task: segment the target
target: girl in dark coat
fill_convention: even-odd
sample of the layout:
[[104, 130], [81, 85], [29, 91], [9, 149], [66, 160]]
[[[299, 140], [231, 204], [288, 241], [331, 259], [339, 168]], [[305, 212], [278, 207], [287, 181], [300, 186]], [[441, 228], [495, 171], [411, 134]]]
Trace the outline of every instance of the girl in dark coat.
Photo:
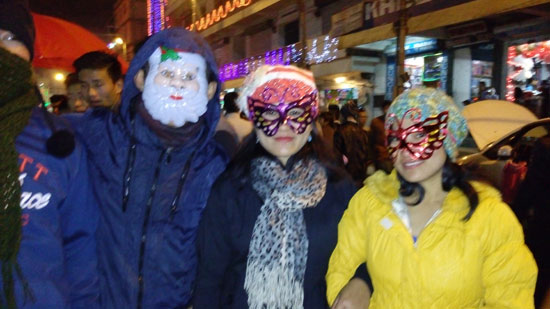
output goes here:
[[325, 298], [326, 286], [324, 277], [327, 269], [328, 261], [337, 239], [337, 224], [355, 189], [351, 180], [333, 167], [320, 137], [315, 130], [313, 123], [318, 114], [318, 96], [311, 72], [293, 67], [273, 66], [262, 66], [246, 80], [239, 104], [255, 125], [255, 130], [248, 138], [228, 169], [218, 180], [213, 188], [199, 228], [198, 242], [199, 268], [193, 308], [328, 308]]

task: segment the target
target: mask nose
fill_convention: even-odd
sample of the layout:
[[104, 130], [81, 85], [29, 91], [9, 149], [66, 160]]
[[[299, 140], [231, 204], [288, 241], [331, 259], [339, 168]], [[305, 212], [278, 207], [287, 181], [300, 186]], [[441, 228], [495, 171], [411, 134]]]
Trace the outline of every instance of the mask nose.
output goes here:
[[185, 88], [185, 84], [184, 81], [179, 78], [172, 78], [170, 82], [170, 85], [177, 90], [183, 90]]

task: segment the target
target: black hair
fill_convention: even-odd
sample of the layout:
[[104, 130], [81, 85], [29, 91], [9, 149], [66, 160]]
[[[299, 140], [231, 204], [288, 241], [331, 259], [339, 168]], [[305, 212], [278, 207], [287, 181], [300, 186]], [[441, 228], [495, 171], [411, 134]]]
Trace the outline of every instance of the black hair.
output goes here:
[[[327, 147], [321, 136], [317, 133], [317, 129], [314, 125], [311, 134], [312, 139], [303, 146], [297, 153], [290, 157], [284, 169], [291, 169], [296, 162], [313, 158], [318, 160], [325, 168], [329, 179], [340, 179], [346, 176], [344, 169], [336, 158], [332, 150]], [[224, 173], [224, 177], [229, 177], [239, 183], [240, 186], [244, 186], [249, 179], [252, 160], [259, 157], [268, 157], [276, 160], [273, 155], [263, 148], [258, 140], [254, 129], [243, 141], [233, 159], [229, 164], [227, 169]]]
[[69, 73], [66, 78], [64, 83], [66, 87], [67, 88], [73, 85], [77, 84], [81, 84], [81, 82], [78, 77], [77, 73]]
[[66, 95], [60, 94], [55, 94], [50, 97], [50, 101], [51, 103], [58, 102], [66, 102], [68, 100]]
[[114, 84], [122, 78], [122, 70], [121, 65], [116, 56], [116, 55], [101, 51], [93, 51], [84, 54], [77, 59], [73, 62], [73, 66], [78, 74], [82, 70], [87, 69], [98, 70], [107, 69], [108, 74]]
[[133, 49], [133, 53], [135, 56], [147, 41], [150, 37], [151, 36], [146, 36], [144, 37], [134, 45]]
[[340, 119], [340, 109], [339, 105], [335, 104], [329, 104], [328, 109], [329, 112], [333, 114], [333, 122], [341, 120]]
[[346, 123], [348, 117], [351, 117], [357, 120], [359, 116], [359, 109], [356, 104], [352, 101], [347, 103], [340, 109], [340, 111], [343, 119]]
[[223, 107], [226, 112], [228, 113], [232, 113], [239, 112], [240, 110], [236, 103], [236, 99], [238, 98], [238, 93], [234, 92], [230, 92], [226, 94], [225, 95], [223, 100], [224, 104]]
[[[443, 169], [442, 176], [442, 186], [444, 191], [449, 192], [452, 188], [456, 187], [462, 191], [466, 196], [468, 200], [470, 209], [463, 219], [464, 221], [468, 221], [470, 219], [478, 205], [479, 201], [478, 194], [470, 183], [469, 181], [473, 178], [464, 171], [461, 166], [453, 162], [447, 157], [442, 169]], [[407, 182], [398, 172], [397, 176], [401, 186], [399, 190], [400, 195], [404, 197], [409, 197], [415, 194], [418, 195], [417, 201], [408, 206], [416, 206], [423, 200], [425, 193], [425, 189], [418, 183]]]

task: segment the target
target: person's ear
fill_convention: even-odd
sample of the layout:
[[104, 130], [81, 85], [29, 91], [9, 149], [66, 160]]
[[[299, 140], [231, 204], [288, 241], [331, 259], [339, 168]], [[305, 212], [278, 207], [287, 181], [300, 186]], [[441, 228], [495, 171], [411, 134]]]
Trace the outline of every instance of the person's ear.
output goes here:
[[216, 92], [217, 86], [217, 82], [215, 81], [213, 81], [209, 83], [208, 88], [207, 94], [208, 96], [208, 100], [211, 100], [215, 94]]
[[120, 79], [116, 82], [115, 83], [115, 87], [117, 95], [118, 95], [122, 92], [123, 86], [123, 84], [124, 82], [122, 78]]
[[134, 77], [134, 83], [137, 88], [142, 92], [143, 92], [144, 88], [144, 83], [145, 75], [143, 70], [139, 70], [135, 76]]

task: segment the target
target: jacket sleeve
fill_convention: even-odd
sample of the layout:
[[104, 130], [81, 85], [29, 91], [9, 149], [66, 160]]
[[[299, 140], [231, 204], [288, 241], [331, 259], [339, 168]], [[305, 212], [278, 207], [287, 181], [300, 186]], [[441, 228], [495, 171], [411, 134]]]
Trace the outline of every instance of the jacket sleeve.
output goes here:
[[59, 207], [66, 268], [66, 276], [71, 288], [69, 299], [71, 308], [99, 308], [99, 283], [97, 267], [96, 241], [95, 235], [99, 218], [99, 210], [89, 180], [86, 154], [81, 148], [77, 148], [80, 152], [75, 151], [75, 156], [79, 156], [75, 168], [76, 172], [72, 176], [65, 199]]
[[342, 218], [338, 226], [338, 239], [337, 244], [331, 256], [326, 277], [327, 285], [327, 298], [329, 305], [332, 305], [341, 290], [355, 274], [358, 266], [366, 261], [367, 251], [367, 238], [359, 235], [366, 235], [366, 225], [364, 224], [365, 212], [365, 206], [363, 198], [367, 189], [362, 189], [352, 198], [347, 209], [344, 213]]
[[341, 132], [341, 128], [337, 127], [334, 132], [333, 138], [333, 142], [334, 152], [337, 157], [338, 162], [343, 162], [342, 156], [346, 154], [345, 145], [345, 144], [342, 133]]
[[534, 308], [533, 298], [537, 275], [537, 266], [531, 253], [524, 242], [522, 228], [511, 210], [504, 202], [494, 201], [492, 207], [486, 207], [490, 210], [485, 212], [482, 216], [489, 218], [483, 235], [485, 259], [482, 268], [482, 276], [485, 287], [485, 308]]
[[198, 273], [194, 293], [193, 308], [200, 309], [211, 309], [222, 308], [221, 299], [222, 292], [225, 274], [231, 259], [231, 249], [229, 237], [229, 226], [230, 220], [228, 219], [226, 209], [233, 206], [226, 202], [229, 200], [221, 191], [221, 187], [218, 183], [212, 190], [206, 207], [203, 214], [199, 227], [197, 239], [198, 265]]

